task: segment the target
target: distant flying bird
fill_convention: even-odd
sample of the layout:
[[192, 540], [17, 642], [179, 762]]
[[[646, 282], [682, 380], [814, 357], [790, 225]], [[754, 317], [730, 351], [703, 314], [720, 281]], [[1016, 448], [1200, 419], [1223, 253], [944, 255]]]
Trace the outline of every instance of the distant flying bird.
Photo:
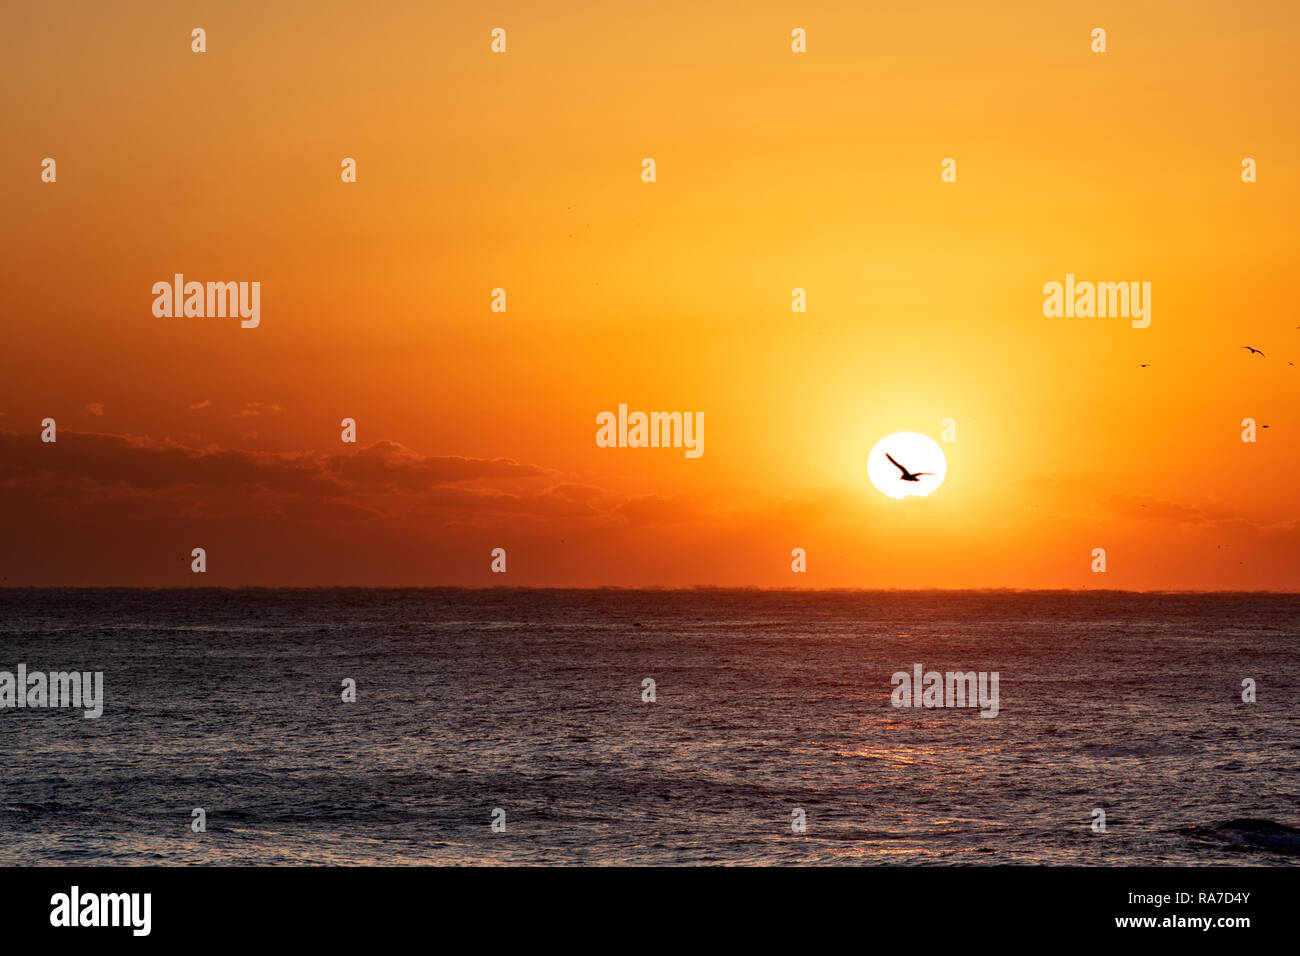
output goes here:
[[902, 473], [899, 480], [910, 481], [914, 482], [918, 481], [919, 477], [925, 475], [931, 475], [934, 473], [912, 473], [899, 463], [887, 452], [886, 456]]
[[1142, 368], [1150, 367], [1149, 363], [1143, 363], [1138, 366]]
[[1248, 350], [1254, 354], [1258, 354], [1264, 357], [1267, 357], [1262, 351], [1249, 346], [1241, 347]]

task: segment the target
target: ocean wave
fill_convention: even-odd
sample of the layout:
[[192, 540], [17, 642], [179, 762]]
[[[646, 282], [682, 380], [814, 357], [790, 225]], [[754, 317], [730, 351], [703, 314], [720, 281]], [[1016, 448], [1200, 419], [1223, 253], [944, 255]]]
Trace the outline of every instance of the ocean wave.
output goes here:
[[1203, 827], [1192, 826], [1187, 829], [1188, 835], [1197, 838], [1205, 839], [1243, 849], [1258, 849], [1278, 853], [1300, 855], [1300, 830], [1268, 819], [1252, 818], [1237, 818], [1219, 824]]

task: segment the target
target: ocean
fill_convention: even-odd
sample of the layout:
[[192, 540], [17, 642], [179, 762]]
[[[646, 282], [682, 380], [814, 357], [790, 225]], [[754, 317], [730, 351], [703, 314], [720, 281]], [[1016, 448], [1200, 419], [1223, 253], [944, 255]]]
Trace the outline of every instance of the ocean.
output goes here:
[[[754, 590], [0, 589], [0, 672], [103, 672], [103, 716], [87, 720], [80, 708], [0, 708], [0, 862], [7, 864], [504, 864], [611, 865], [1290, 864], [1300, 861], [1300, 595], [1083, 592], [795, 592]], [[998, 714], [983, 718], [978, 707], [893, 707], [894, 674], [923, 671], [998, 673]], [[1254, 702], [1243, 701], [1243, 680], [1254, 681]]]

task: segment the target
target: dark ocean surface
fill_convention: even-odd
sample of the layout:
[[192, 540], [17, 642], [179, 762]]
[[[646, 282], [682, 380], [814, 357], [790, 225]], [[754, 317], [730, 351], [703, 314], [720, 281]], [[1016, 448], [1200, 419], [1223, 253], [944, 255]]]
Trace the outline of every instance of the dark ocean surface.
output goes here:
[[[1295, 864], [1300, 861], [1300, 635], [1300, 595], [1079, 593], [466, 590], [0, 590], [0, 671], [103, 671], [104, 716], [86, 720], [74, 709], [0, 709], [0, 863], [139, 864]], [[924, 669], [999, 672], [1000, 712], [990, 720], [970, 708], [901, 709], [890, 705], [892, 673]], [[192, 809], [206, 809], [207, 832], [191, 832]], [[1258, 701], [1242, 702], [1242, 679], [1256, 680]], [[340, 700], [346, 677], [356, 680], [357, 702]], [[642, 702], [643, 679], [655, 680], [656, 702]], [[794, 810], [806, 812], [806, 833], [791, 832]], [[505, 832], [492, 832], [493, 808], [505, 810]], [[1095, 808], [1105, 810], [1107, 832], [1092, 831]]]

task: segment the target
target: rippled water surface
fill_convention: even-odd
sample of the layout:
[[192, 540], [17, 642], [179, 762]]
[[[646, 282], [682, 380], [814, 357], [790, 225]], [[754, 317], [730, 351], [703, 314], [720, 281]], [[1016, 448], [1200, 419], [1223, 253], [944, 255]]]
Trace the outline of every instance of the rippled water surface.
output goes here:
[[[1296, 863], [1300, 855], [1300, 600], [1298, 596], [1075, 593], [405, 590], [0, 590], [0, 670], [102, 670], [107, 703], [97, 721], [70, 710], [0, 709], [0, 863], [526, 863], [595, 864], [990, 863]], [[900, 709], [890, 706], [891, 675], [919, 663], [927, 669], [999, 672], [1000, 713], [984, 720], [975, 709]], [[190, 831], [195, 807], [206, 808], [208, 832]], [[1242, 703], [1242, 679], [1256, 680], [1258, 702]], [[343, 679], [356, 680], [357, 703], [340, 700]], [[790, 832], [795, 809], [806, 811], [807, 833]], [[491, 832], [492, 809], [505, 810], [506, 832]], [[655, 680], [656, 703], [642, 702], [643, 679]], [[1106, 812], [1107, 833], [1091, 830], [1097, 807]]]

